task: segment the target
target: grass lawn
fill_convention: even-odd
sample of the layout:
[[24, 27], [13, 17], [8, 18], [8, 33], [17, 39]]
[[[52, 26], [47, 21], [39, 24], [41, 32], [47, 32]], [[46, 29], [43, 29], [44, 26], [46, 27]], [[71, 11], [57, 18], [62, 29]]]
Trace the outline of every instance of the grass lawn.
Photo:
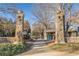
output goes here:
[[52, 46], [48, 47], [51, 48], [52, 50], [63, 51], [70, 53], [74, 53], [77, 52], [79, 55], [79, 43], [77, 44], [56, 44]]

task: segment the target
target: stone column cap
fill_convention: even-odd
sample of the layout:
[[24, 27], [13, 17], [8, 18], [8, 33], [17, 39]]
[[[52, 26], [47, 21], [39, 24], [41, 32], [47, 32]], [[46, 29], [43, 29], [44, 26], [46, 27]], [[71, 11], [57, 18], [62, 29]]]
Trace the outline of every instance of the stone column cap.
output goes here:
[[23, 11], [22, 10], [18, 10], [17, 13], [23, 13]]

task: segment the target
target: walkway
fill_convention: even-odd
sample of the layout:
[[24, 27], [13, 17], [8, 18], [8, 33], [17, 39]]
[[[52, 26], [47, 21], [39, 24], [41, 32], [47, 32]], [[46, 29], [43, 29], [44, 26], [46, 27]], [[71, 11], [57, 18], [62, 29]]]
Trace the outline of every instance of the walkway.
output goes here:
[[[17, 55], [18, 56], [65, 56], [69, 55], [67, 56], [72, 55], [79, 55], [79, 54], [70, 53], [63, 51], [64, 52], [53, 50], [52, 49], [47, 47], [47, 45], [42, 45], [46, 43], [45, 42], [37, 43], [40, 42], [40, 41], [34, 43], [33, 44], [33, 48], [30, 50], [21, 54]], [[40, 46], [40, 44], [41, 44], [41, 45]]]
[[17, 55], [20, 56], [47, 56], [45, 55], [49, 56], [60, 55], [64, 55], [65, 53], [66, 52], [62, 52], [51, 50], [50, 49], [45, 47], [40, 47], [42, 48], [35, 48], [27, 52], [25, 52], [21, 54]]

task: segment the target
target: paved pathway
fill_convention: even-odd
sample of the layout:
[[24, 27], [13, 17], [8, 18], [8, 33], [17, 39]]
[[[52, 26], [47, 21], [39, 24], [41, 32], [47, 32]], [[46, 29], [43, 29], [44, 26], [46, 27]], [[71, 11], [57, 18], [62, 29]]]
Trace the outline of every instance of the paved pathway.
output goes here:
[[50, 48], [49, 49], [46, 45], [42, 44], [46, 42], [40, 42], [42, 43], [38, 42], [34, 42], [36, 43], [33, 43], [33, 48], [30, 50], [21, 54], [17, 55], [18, 56], [29, 56], [27, 55], [32, 56], [61, 56], [74, 55], [79, 55], [79, 54], [75, 54], [66, 52], [64, 52], [53, 50]]
[[16, 55], [19, 56], [79, 56], [79, 54], [71, 53], [64, 52], [53, 50], [50, 49], [45, 47], [40, 47], [42, 48], [35, 48], [27, 52], [21, 53], [23, 54]]
[[[27, 52], [25, 52], [21, 54], [17, 55], [18, 56], [60, 56], [69, 55], [68, 53], [64, 52], [57, 51], [55, 50], [50, 50], [52, 49], [45, 47], [47, 46], [41, 46], [43, 47], [34, 48], [31, 50]], [[69, 54], [71, 55], [73, 54]]]
[[[64, 55], [66, 53], [62, 52], [54, 51], [47, 48], [42, 47], [44, 48], [39, 48], [33, 49], [29, 51], [18, 55], [19, 56], [29, 56], [27, 55], [32, 56], [46, 56], [46, 55], [50, 56], [59, 55]], [[60, 54], [60, 53], [61, 53], [62, 54]]]

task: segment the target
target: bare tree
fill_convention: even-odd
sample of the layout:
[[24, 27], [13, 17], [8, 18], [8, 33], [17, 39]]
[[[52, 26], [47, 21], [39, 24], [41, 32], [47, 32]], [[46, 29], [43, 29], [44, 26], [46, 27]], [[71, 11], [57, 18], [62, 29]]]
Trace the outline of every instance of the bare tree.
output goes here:
[[54, 13], [55, 15], [54, 10], [55, 12], [53, 5], [54, 4], [34, 4], [32, 8], [32, 13], [34, 17], [35, 21], [36, 19], [38, 23], [40, 23], [45, 26], [45, 29], [49, 29], [49, 24], [51, 20], [54, 20]]
[[38, 37], [43, 38], [43, 33], [45, 28], [42, 24], [41, 26], [41, 23], [34, 23], [32, 26], [32, 36], [36, 37], [34, 38], [40, 38]]
[[49, 3], [51, 4], [47, 3], [43, 3], [45, 4], [40, 3], [38, 4], [33, 4], [32, 9], [33, 20], [36, 20], [35, 24], [36, 23], [37, 23], [35, 28], [37, 29], [33, 30], [36, 32], [37, 30], [37, 34], [38, 32], [41, 37], [43, 36], [42, 32], [43, 33], [45, 32], [43, 31], [51, 28], [51, 24], [50, 24], [53, 20], [53, 24], [54, 23], [56, 15], [56, 12], [55, 12], [57, 8], [57, 4], [55, 4]]
[[58, 4], [60, 3], [56, 4], [51, 4], [53, 3], [50, 4], [46, 3], [44, 4], [33, 4], [32, 11], [33, 17], [34, 15], [34, 20], [37, 20], [37, 24], [38, 23], [42, 25], [36, 25], [39, 27], [44, 26], [40, 29], [43, 29], [42, 32], [45, 30], [50, 29], [50, 28], [52, 25], [50, 23], [52, 20], [54, 24], [56, 22], [54, 22], [56, 18], [56, 14], [57, 10], [61, 9], [64, 13], [65, 11], [65, 4]]
[[[70, 21], [71, 15], [72, 4], [66, 4], [66, 11], [64, 12], [68, 13], [64, 15], [66, 15], [65, 20], [65, 27], [66, 25], [65, 30], [66, 35], [65, 33], [66, 38], [68, 35], [67, 36], [68, 32], [68, 31], [71, 25]], [[68, 17], [67, 18], [67, 16], [68, 16]]]

